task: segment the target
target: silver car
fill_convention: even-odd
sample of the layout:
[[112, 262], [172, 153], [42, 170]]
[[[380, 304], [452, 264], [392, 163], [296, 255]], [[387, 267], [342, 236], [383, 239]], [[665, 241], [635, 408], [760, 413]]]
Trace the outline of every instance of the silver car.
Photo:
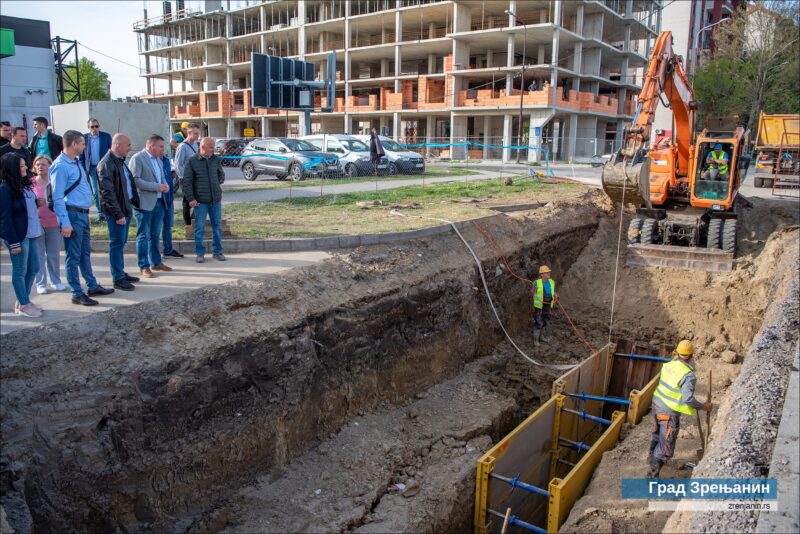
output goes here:
[[334, 154], [322, 152], [308, 142], [302, 140], [289, 138], [266, 138], [252, 141], [244, 149], [240, 165], [244, 178], [249, 181], [255, 180], [259, 174], [273, 175], [282, 180], [289, 178], [295, 181], [307, 178], [334, 177], [341, 177], [342, 171], [338, 157]]
[[[315, 134], [301, 137], [323, 151], [333, 153], [338, 156], [346, 177], [367, 176], [374, 174], [375, 170], [370, 160], [369, 146], [352, 136], [345, 134]], [[388, 163], [385, 159], [377, 164], [377, 172], [384, 173], [388, 168]]]

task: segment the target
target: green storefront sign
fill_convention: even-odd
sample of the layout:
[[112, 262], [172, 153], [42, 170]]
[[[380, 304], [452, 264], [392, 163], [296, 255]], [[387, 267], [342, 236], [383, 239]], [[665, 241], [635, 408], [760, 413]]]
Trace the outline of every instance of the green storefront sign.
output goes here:
[[3, 58], [15, 55], [15, 49], [14, 30], [12, 29], [0, 28], [0, 58]]

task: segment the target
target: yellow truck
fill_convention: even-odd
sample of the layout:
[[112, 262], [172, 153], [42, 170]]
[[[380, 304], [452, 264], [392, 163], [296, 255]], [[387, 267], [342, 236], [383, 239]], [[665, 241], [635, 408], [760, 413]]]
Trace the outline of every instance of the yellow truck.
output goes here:
[[800, 114], [777, 114], [767, 115], [762, 112], [760, 116], [758, 132], [755, 145], [755, 150], [758, 154], [756, 161], [754, 180], [755, 187], [767, 187], [772, 188], [776, 179], [780, 181], [792, 180], [800, 175], [800, 158], [798, 154], [800, 150]]

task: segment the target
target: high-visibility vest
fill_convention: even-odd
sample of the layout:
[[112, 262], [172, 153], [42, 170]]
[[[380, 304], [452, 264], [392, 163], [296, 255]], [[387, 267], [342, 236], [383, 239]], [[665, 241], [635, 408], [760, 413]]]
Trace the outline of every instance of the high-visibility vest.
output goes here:
[[[533, 304], [535, 309], [542, 309], [544, 304], [544, 287], [543, 280], [540, 278], [535, 281], [535, 289], [533, 297]], [[551, 309], [555, 302], [555, 283], [553, 279], [548, 280], [551, 298], [550, 305]]]
[[725, 160], [725, 163], [719, 164], [721, 163], [716, 163], [718, 171], [722, 174], [728, 173], [727, 155], [724, 151], [719, 154], [715, 151], [712, 151], [712, 158], [715, 160]]
[[680, 385], [681, 380], [688, 374], [694, 372], [689, 366], [679, 360], [674, 360], [662, 365], [659, 384], [654, 393], [654, 396], [659, 398], [667, 407], [675, 412], [690, 415], [694, 415], [696, 412], [695, 408], [686, 404], [683, 400]]

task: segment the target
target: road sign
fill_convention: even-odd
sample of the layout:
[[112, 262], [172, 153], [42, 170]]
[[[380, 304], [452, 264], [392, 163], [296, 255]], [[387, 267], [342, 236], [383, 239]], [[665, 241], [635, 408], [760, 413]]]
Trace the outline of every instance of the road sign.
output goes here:
[[534, 136], [538, 138], [541, 137], [542, 131], [541, 127], [536, 126], [535, 128], [534, 126]]

